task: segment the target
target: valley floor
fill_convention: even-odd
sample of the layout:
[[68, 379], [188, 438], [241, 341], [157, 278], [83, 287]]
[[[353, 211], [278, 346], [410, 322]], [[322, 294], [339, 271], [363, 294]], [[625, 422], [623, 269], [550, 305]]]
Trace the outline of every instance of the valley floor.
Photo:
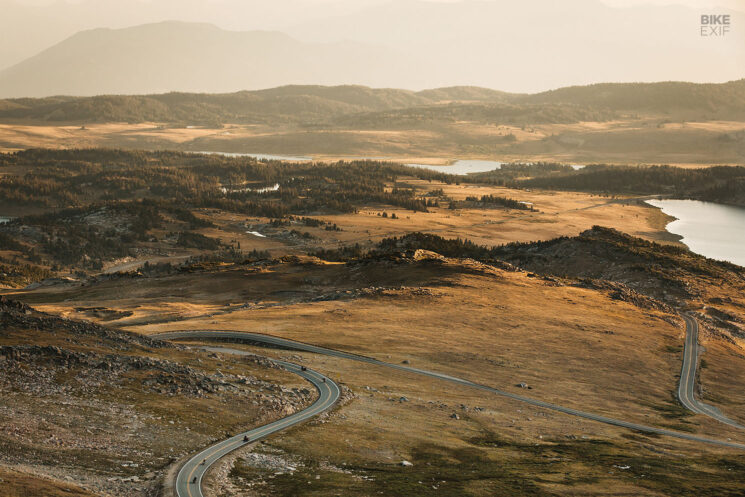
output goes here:
[[[426, 496], [737, 496], [745, 486], [745, 454], [738, 449], [636, 432], [534, 407], [511, 399], [417, 375], [304, 352], [231, 344], [255, 355], [245, 358], [207, 349], [198, 341], [167, 345], [148, 336], [177, 330], [230, 331], [263, 333], [461, 377], [510, 392], [634, 423], [745, 444], [745, 432], [684, 409], [676, 396], [686, 329], [676, 311], [685, 309], [698, 319], [703, 350], [696, 395], [734, 420], [745, 424], [745, 274], [742, 268], [696, 256], [663, 230], [669, 218], [637, 197], [508, 188], [420, 179], [377, 164], [377, 175], [349, 179], [347, 165], [307, 170], [301, 184], [297, 169], [282, 165], [287, 193], [228, 195], [220, 187], [265, 187], [279, 171], [251, 161], [202, 162], [192, 156], [93, 150], [71, 160], [41, 151], [2, 171], [30, 181], [55, 174], [47, 198], [27, 198], [6, 183], [5, 187], [39, 211], [2, 229], [3, 288], [0, 304], [0, 478], [11, 481], [11, 496], [37, 491], [52, 495], [168, 496], [173, 475], [185, 458], [218, 441], [304, 408], [317, 397], [308, 384], [262, 358], [278, 358], [319, 371], [342, 385], [343, 399], [333, 411], [232, 454], [207, 475], [206, 490], [213, 496], [421, 495]], [[54, 202], [66, 202], [66, 171], [92, 176], [122, 198], [99, 197], [81, 188], [71, 199], [87, 207], [65, 211]], [[296, 200], [302, 199], [293, 215], [273, 207]], [[2, 216], [28, 215], [10, 204]], [[477, 199], [495, 196], [513, 207]], [[324, 202], [336, 202], [347, 210], [329, 210]]]
[[[40, 121], [0, 122], [0, 153], [33, 148], [76, 148], [99, 147], [154, 150], [169, 149], [198, 152], [202, 151], [310, 156], [314, 159], [327, 161], [373, 157], [399, 162], [445, 164], [454, 159], [488, 159], [507, 162], [553, 161], [567, 163], [667, 164], [695, 167], [705, 167], [712, 164], [745, 164], [745, 157], [739, 137], [745, 132], [745, 123], [741, 121], [662, 122], [652, 117], [646, 118], [564, 124], [492, 125], [476, 122], [461, 122], [431, 125], [423, 124], [401, 128], [373, 128], [227, 124], [218, 128], [157, 123], [67, 123], [51, 124]], [[504, 140], [509, 135], [515, 140]]]

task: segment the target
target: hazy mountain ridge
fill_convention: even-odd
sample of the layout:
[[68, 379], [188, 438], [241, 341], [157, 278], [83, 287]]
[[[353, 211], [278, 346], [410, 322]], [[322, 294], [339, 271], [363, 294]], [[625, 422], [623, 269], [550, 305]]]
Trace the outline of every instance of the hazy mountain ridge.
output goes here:
[[48, 121], [131, 122], [261, 122], [277, 120], [303, 121], [330, 118], [343, 115], [394, 109], [432, 103], [432, 101], [418, 96], [412, 92], [392, 89], [375, 89], [359, 86], [324, 87], [316, 86], [292, 86], [251, 92], [247, 91], [225, 94], [172, 93], [156, 95], [109, 95], [90, 97], [51, 97], [39, 99], [25, 99], [0, 100], [0, 118], [12, 118]]
[[[698, 33], [696, 11], [681, 6], [612, 8], [596, 0], [588, 0], [567, 10], [545, 1], [512, 4], [466, 1], [448, 4], [413, 0], [385, 4], [292, 28], [278, 30], [276, 23], [265, 26], [258, 20], [251, 24], [261, 30], [229, 31], [212, 24], [168, 21], [116, 29], [100, 28], [82, 31], [0, 72], [0, 97], [40, 97], [54, 95], [149, 94], [173, 91], [221, 93], [274, 87], [289, 84], [358, 84], [375, 87], [420, 88], [449, 87], [442, 95], [427, 98], [483, 101], [501, 98], [498, 93], [485, 92], [468, 85], [523, 91], [538, 91], [582, 82], [683, 80], [698, 81], [723, 81], [742, 77], [745, 53], [743, 33], [734, 30], [726, 40], [704, 40]], [[733, 25], [745, 24], [745, 15], [733, 11]], [[8, 33], [6, 43], [12, 43], [13, 33]]]
[[154, 95], [109, 95], [90, 97], [51, 97], [38, 99], [28, 98], [0, 100], [0, 119], [17, 119], [53, 122], [172, 122], [195, 123], [263, 123], [270, 122], [327, 123], [332, 119], [336, 125], [388, 126], [424, 119], [439, 121], [469, 120], [480, 122], [569, 122], [612, 119], [621, 114], [640, 112], [656, 116], [692, 119], [745, 119], [745, 79], [721, 84], [700, 84], [676, 82], [624, 84], [604, 84], [564, 88], [532, 95], [513, 94], [477, 87], [442, 88], [416, 92], [394, 89], [378, 89], [355, 85], [329, 87], [293, 85], [264, 90], [219, 94], [173, 93]]
[[328, 43], [303, 43], [277, 31], [227, 31], [210, 24], [163, 22], [122, 29], [96, 29], [81, 32], [18, 64], [0, 72], [0, 96], [33, 97], [55, 95], [146, 94], [173, 91], [225, 92], [273, 87], [283, 84], [325, 84], [362, 81], [371, 84], [380, 84], [384, 70], [405, 71], [412, 65], [390, 49], [350, 42]]

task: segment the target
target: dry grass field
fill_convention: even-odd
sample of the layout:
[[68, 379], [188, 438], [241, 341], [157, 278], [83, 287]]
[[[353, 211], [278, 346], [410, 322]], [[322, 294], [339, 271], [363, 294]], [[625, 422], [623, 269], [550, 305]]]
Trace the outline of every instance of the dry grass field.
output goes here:
[[[523, 242], [552, 239], [561, 236], [573, 236], [595, 225], [612, 226], [629, 234], [660, 242], [677, 243], [677, 238], [663, 230], [670, 218], [660, 211], [635, 198], [616, 198], [573, 192], [526, 191], [499, 187], [456, 185], [412, 179], [398, 182], [397, 187], [411, 187], [422, 193], [441, 188], [444, 193], [455, 200], [462, 200], [469, 196], [496, 195], [532, 203], [537, 211], [465, 208], [453, 210], [435, 207], [424, 213], [387, 206], [370, 206], [352, 214], [327, 214], [312, 217], [337, 225], [342, 231], [327, 231], [322, 228], [304, 227], [298, 229], [311, 234], [312, 238], [305, 239], [286, 236], [287, 228], [272, 228], [268, 218], [248, 217], [217, 210], [207, 210], [195, 213], [216, 224], [217, 228], [202, 229], [199, 233], [228, 242], [234, 240], [240, 243], [243, 250], [267, 250], [276, 255], [299, 254], [314, 250], [358, 243], [364, 246], [370, 246], [384, 238], [415, 232], [431, 233], [448, 238], [462, 237], [487, 246], [516, 242]], [[397, 219], [380, 217], [383, 212], [396, 215]], [[248, 232], [259, 232], [263, 237]]]
[[[533, 209], [428, 207], [429, 213], [367, 203], [348, 214], [306, 213], [309, 221], [252, 216], [215, 208], [192, 208], [188, 212], [211, 223], [194, 223], [190, 231], [248, 251], [268, 252], [268, 256], [196, 262], [159, 271], [134, 271], [146, 261], [179, 264], [194, 256], [211, 254], [210, 248], [173, 244], [173, 232], [184, 229], [172, 212], [140, 239], [128, 258], [107, 259], [101, 275], [71, 273], [70, 281], [45, 281], [25, 289], [4, 289], [2, 293], [48, 313], [145, 335], [174, 330], [228, 330], [266, 333], [461, 377], [517, 394], [636, 423], [744, 443], [745, 433], [683, 409], [675, 396], [685, 334], [682, 320], [668, 307], [566, 276], [590, 262], [590, 250], [559, 253], [567, 273], [530, 272], [491, 260], [494, 265], [427, 252], [394, 252], [343, 262], [331, 262], [308, 254], [356, 244], [368, 250], [386, 238], [420, 232], [492, 246], [575, 236], [597, 225], [612, 227], [631, 236], [682, 247], [664, 228], [669, 218], [640, 198], [443, 183], [398, 176], [384, 187], [414, 190], [417, 196], [439, 191], [454, 202], [490, 194], [532, 204]], [[522, 404], [514, 400], [420, 376], [333, 358], [241, 345], [258, 354], [300, 362], [331, 376], [352, 392], [330, 414], [277, 435], [227, 459], [209, 475], [208, 487], [215, 496], [265, 495], [584, 496], [738, 496], [745, 485], [745, 458], [739, 451], [626, 430]], [[128, 371], [115, 383], [87, 391], [112, 412], [103, 416], [80, 395], [56, 417], [42, 415], [56, 397], [39, 398], [14, 390], [13, 410], [0, 411], [5, 426], [23, 424], [23, 430], [0, 430], [0, 443], [11, 446], [23, 432], [23, 451], [4, 461], [15, 492], [44, 485], [40, 492], [86, 495], [83, 490], [63, 488], [64, 475], [48, 462], [61, 454], [75, 482], [98, 494], [125, 492], [130, 475], [151, 474], [131, 495], [146, 495], [168, 477], [180, 458], [222, 436], [277, 418], [284, 411], [259, 408], [269, 389], [260, 381], [294, 389], [308, 386], [293, 375], [222, 354], [175, 348], [135, 354], [184, 366], [213, 377], [251, 375], [258, 383], [205, 398], [153, 393], [142, 388], [147, 372]], [[688, 263], [685, 286], [693, 293], [677, 302], [701, 314], [703, 353], [698, 396], [744, 424], [745, 342], [715, 325], [724, 312], [730, 325], [743, 313], [742, 282], [738, 272], [723, 273], [689, 254], [666, 260], [665, 273], [651, 263], [634, 277], [664, 280]], [[101, 343], [31, 328], [0, 334], [0, 346], [46, 345], [101, 355], [109, 352]], [[95, 419], [108, 425], [93, 428], [95, 447], [62, 451], [44, 436], [58, 430], [64, 443], [86, 438], [82, 431]], [[77, 386], [84, 370], [60, 373], [50, 385]], [[595, 255], [592, 264], [624, 269], [624, 261]], [[661, 261], [670, 247], [650, 248], [639, 242], [633, 255], [655, 250]], [[68, 132], [115, 133], [113, 124]], [[116, 445], [115, 456], [105, 455], [104, 435]], [[114, 215], [95, 218], [111, 227], [122, 221]], [[32, 465], [23, 462], [35, 449], [42, 455]], [[134, 134], [169, 133], [142, 127]], [[182, 129], [180, 139], [205, 130]], [[11, 247], [2, 254], [8, 259], [17, 256]], [[124, 421], [133, 412], [141, 422]], [[297, 408], [311, 398], [294, 399]], [[525, 147], [533, 139], [519, 135]]]
[[[299, 255], [323, 249], [333, 249], [341, 246], [358, 244], [369, 248], [384, 238], [416, 232], [432, 233], [447, 238], [466, 238], [480, 244], [490, 246], [513, 242], [526, 242], [552, 239], [561, 236], [574, 236], [595, 225], [612, 226], [629, 234], [658, 242], [678, 244], [678, 238], [664, 230], [670, 218], [659, 210], [644, 203], [643, 198], [627, 197], [612, 197], [572, 192], [530, 191], [488, 186], [456, 185], [412, 179], [401, 179], [397, 187], [413, 188], [420, 194], [439, 189], [454, 200], [462, 200], [469, 196], [495, 195], [532, 203], [536, 211], [496, 209], [430, 207], [426, 213], [382, 205], [371, 205], [349, 214], [320, 214], [309, 217], [337, 225], [341, 231], [330, 231], [320, 227], [306, 226], [272, 227], [270, 218], [249, 216], [213, 209], [194, 210], [195, 215], [213, 223], [214, 227], [197, 229], [197, 233], [220, 240], [226, 244], [239, 243], [243, 251], [266, 251], [277, 257], [289, 254]], [[146, 261], [179, 263], [201, 251], [187, 248], [162, 247], [157, 243], [149, 243], [146, 250], [152, 254], [108, 262], [104, 268], [106, 272], [134, 270]], [[171, 227], [152, 231], [154, 238], [165, 239]], [[303, 237], [289, 233], [293, 229], [311, 236]], [[384, 212], [390, 216], [385, 218], [380, 215]], [[398, 219], [390, 218], [395, 213]]]
[[728, 139], [745, 131], [745, 123], [738, 121], [667, 122], [657, 119], [627, 119], [598, 122], [581, 122], [572, 124], [490, 125], [477, 122], [459, 122], [431, 125], [425, 123], [400, 129], [376, 129], [293, 127], [229, 124], [217, 129], [201, 126], [173, 126], [162, 123], [118, 123], [46, 125], [38, 122], [0, 123], [0, 151], [5, 152], [30, 148], [116, 147], [134, 149], [166, 149], [311, 156], [317, 160], [334, 160], [346, 158], [373, 157], [405, 162], [420, 161], [443, 163], [455, 158], [486, 159], [505, 161], [556, 161], [568, 163], [662, 163], [700, 167], [710, 164], [745, 164], [745, 153], [737, 139]]
[[[465, 260], [442, 259], [423, 255], [416, 260], [382, 261], [350, 265], [321, 263], [310, 259], [275, 264], [256, 269], [240, 267], [154, 279], [101, 282], [90, 287], [54, 288], [25, 292], [23, 298], [44, 310], [80, 318], [72, 309], [82, 304], [132, 312], [131, 316], [107, 324], [147, 334], [181, 329], [254, 331], [284, 337], [452, 374], [524, 395], [635, 422], [742, 442], [742, 433], [682, 409], [674, 398], [684, 333], [680, 319], [616, 300], [599, 291], [574, 287]], [[732, 495], [743, 483], [730, 472], [742, 467], [742, 456], [732, 450], [699, 445], [663, 437], [647, 436], [527, 406], [476, 390], [460, 389], [446, 383], [347, 361], [292, 352], [245, 347], [262, 354], [300, 360], [344, 383], [356, 396], [326, 419], [287, 431], [252, 451], [256, 454], [293, 461], [298, 470], [277, 476], [253, 461], [257, 455], [242, 454], [216, 473], [211, 484], [226, 495], [239, 491], [254, 495], [367, 495], [375, 493], [437, 495]], [[712, 402], [728, 397], [720, 406], [728, 416], [741, 420], [745, 397], [734, 387], [745, 364], [740, 349], [705, 334], [704, 398]], [[401, 460], [413, 461], [414, 467], [400, 467]], [[531, 390], [516, 386], [524, 381]]]
[[[387, 236], [423, 231], [448, 237], [463, 236], [488, 245], [576, 234], [596, 224], [612, 225], [648, 239], [664, 241], [665, 215], [633, 199], [444, 184], [405, 180], [420, 192], [439, 188], [455, 199], [492, 193], [533, 203], [537, 211], [432, 208], [430, 214], [370, 206], [355, 214], [315, 216], [340, 226], [341, 232], [303, 226], [312, 238], [290, 238], [267, 220], [211, 210], [195, 211], [216, 225], [200, 232], [227, 241], [239, 240], [244, 250], [268, 250], [279, 259], [256, 264], [219, 264], [189, 272], [142, 278], [121, 276], [83, 284], [58, 285], [5, 292], [50, 313], [147, 334], [181, 329], [250, 331], [271, 334], [451, 374], [530, 397], [630, 421], [723, 439], [744, 441], [742, 433], [683, 409], [675, 399], [684, 335], [681, 319], [612, 298], [606, 291], [575, 287], [570, 281], [545, 279], [522, 271], [512, 272], [475, 262], [422, 254], [412, 259], [383, 259], [348, 264], [324, 262], [300, 253], [358, 242], [368, 246]], [[342, 382], [354, 395], [325, 418], [292, 429], [223, 461], [211, 474], [207, 486], [216, 495], [472, 495], [476, 496], [509, 495], [736, 495], [742, 485], [743, 456], [734, 450], [636, 433], [532, 407], [508, 399], [422, 377], [310, 354], [240, 346], [260, 354], [301, 362]], [[741, 344], [728, 342], [704, 325], [700, 341], [705, 345], [699, 395], [741, 423], [745, 397], [739, 387], [745, 365]], [[141, 399], [142, 410], [176, 409], [182, 426], [199, 427], [201, 407], [191, 402], [179, 406]], [[228, 422], [234, 431], [255, 424], [250, 415], [231, 401], [219, 406], [221, 426]], [[725, 299], [716, 307], [736, 314], [740, 301], [736, 288], [727, 286], [703, 294]], [[224, 373], [239, 374], [240, 366], [222, 358], [218, 369]], [[185, 351], [169, 358], [194, 365], [193, 352]], [[270, 376], [285, 387], [299, 386], [296, 378]], [[398, 213], [399, 219], [379, 217], [381, 210]], [[120, 261], [120, 270], [133, 268], [136, 261]], [[183, 254], [173, 254], [163, 260], [177, 261]]]
[[[612, 300], [598, 291], [558, 285], [518, 273], [505, 272], [474, 263], [424, 262], [391, 266], [384, 263], [350, 268], [342, 264], [307, 264], [285, 263], [255, 271], [237, 268], [214, 272], [131, 283], [125, 297], [116, 294], [121, 282], [109, 282], [82, 289], [36, 291], [26, 295], [26, 300], [39, 302], [44, 309], [76, 317], [73, 309], [84, 303], [134, 313], [111, 324], [147, 333], [175, 329], [230, 329], [256, 331], [345, 350], [396, 362], [409, 359], [413, 364], [467, 377], [491, 385], [512, 385], [526, 381], [546, 400], [570, 399], [574, 405], [606, 413], [623, 412], [641, 422], [649, 416], [661, 423], [660, 407], [671, 403], [680, 361], [679, 346], [684, 335], [681, 323], [671, 317]], [[391, 288], [383, 292], [349, 299], [346, 293], [374, 287]], [[312, 301], [318, 296], [342, 296], [342, 300]], [[734, 350], [717, 350], [736, 363]], [[745, 402], [735, 393], [729, 396], [731, 402]], [[240, 308], [239, 302], [251, 302], [250, 308]], [[422, 287], [432, 295], [417, 295]], [[641, 405], [657, 398], [658, 405]], [[634, 350], [633, 356], [618, 351]]]
[[2, 482], [4, 495], [8, 497], [26, 497], [33, 496], [56, 497], [91, 497], [95, 495], [74, 485], [46, 479], [16, 471], [0, 468], [0, 479]]

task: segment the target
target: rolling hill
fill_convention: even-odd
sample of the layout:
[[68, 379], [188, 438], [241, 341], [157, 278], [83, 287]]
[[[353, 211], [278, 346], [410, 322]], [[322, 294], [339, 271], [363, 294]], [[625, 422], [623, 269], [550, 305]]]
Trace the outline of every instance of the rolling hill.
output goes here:
[[270, 89], [217, 94], [179, 93], [144, 95], [105, 95], [90, 97], [73, 97], [67, 96], [0, 100], [0, 120], [25, 120], [45, 122], [157, 122], [172, 123], [327, 124], [373, 128], [421, 123], [467, 121], [490, 123], [531, 124], [608, 120], [626, 114], [640, 114], [664, 118], [699, 120], [724, 119], [745, 122], [745, 79], [721, 84], [701, 84], [677, 82], [618, 84], [612, 83], [563, 88], [536, 94], [514, 94], [478, 87], [450, 87], [413, 92], [408, 90], [348, 85], [339, 86], [289, 85]]
[[6, 100], [0, 100], [0, 118], [56, 122], [62, 121], [85, 122], [166, 122], [223, 123], [313, 122], [344, 115], [404, 108], [429, 104], [434, 102], [409, 91], [393, 89], [376, 89], [352, 85], [334, 87], [312, 86], [284, 86], [268, 90], [250, 91], [222, 94], [173, 93], [154, 95], [106, 95], [91, 97], [50, 97], [38, 99], [29, 98]]
[[622, 111], [657, 113], [675, 113], [688, 112], [709, 113], [718, 117], [739, 120], [745, 119], [745, 79], [719, 84], [698, 84], [682, 82], [634, 83], [608, 83], [561, 88], [524, 97], [525, 101], [536, 104], [574, 104], [605, 108]]

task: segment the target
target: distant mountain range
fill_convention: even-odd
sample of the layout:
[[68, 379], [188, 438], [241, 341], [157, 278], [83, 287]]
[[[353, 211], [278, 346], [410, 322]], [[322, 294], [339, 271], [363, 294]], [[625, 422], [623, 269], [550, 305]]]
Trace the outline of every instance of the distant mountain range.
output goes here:
[[[236, 17], [247, 16], [243, 22], [220, 21], [220, 26], [268, 26], [271, 30], [228, 31], [212, 24], [169, 21], [116, 29], [103, 28], [81, 31], [27, 59], [0, 71], [0, 98], [62, 95], [145, 94], [172, 92], [222, 93], [290, 85], [364, 85], [373, 87], [419, 89], [463, 85], [534, 92], [581, 83], [608, 81], [628, 82], [677, 80], [702, 82], [735, 80], [745, 76], [745, 29], [745, 13], [721, 10], [732, 15], [732, 32], [718, 40], [699, 36], [699, 11], [679, 5], [654, 6], [638, 4], [616, 9], [598, 0], [576, 0], [566, 5], [550, 0], [532, 0], [528, 2], [503, 2], [468, 0], [449, 2], [409, 0], [357, 2], [333, 16], [324, 1], [319, 13], [300, 17], [313, 20], [298, 24], [298, 15], [289, 15], [285, 27], [254, 3], [231, 1]], [[38, 45], [35, 32], [51, 24], [43, 20], [53, 12], [82, 11], [79, 5], [62, 2], [41, 10], [37, 16], [24, 18], [9, 0], [0, 0], [0, 56], [12, 46], [18, 54]], [[92, 0], [85, 1], [93, 11], [121, 12], [121, 19], [107, 25], [119, 25], [139, 18], [135, 13], [162, 3], [131, 1], [131, 15], [115, 0], [109, 0], [95, 8]], [[193, 20], [197, 4], [208, 0], [184, 0], [184, 16]], [[11, 20], [15, 17], [35, 27], [21, 33]], [[275, 21], [264, 23], [248, 14], [254, 11]], [[457, 99], [479, 100], [478, 92], [458, 95]], [[67, 32], [72, 28], [68, 14], [63, 16]], [[288, 5], [303, 3], [296, 0], [281, 0]], [[219, 10], [225, 14], [225, 6], [221, 1]]]
[[394, 127], [405, 124], [465, 121], [514, 124], [557, 123], [610, 120], [623, 115], [646, 115], [672, 120], [745, 120], [745, 79], [721, 84], [703, 84], [672, 82], [648, 83], [611, 83], [570, 87], [534, 94], [515, 94], [476, 87], [452, 87], [418, 91], [395, 89], [377, 89], [356, 85], [338, 86], [292, 85], [263, 90], [216, 94], [190, 93], [173, 93], [146, 95], [126, 95], [0, 99], [0, 120], [85, 123], [102, 122], [152, 122], [213, 125], [226, 123], [287, 125], [298, 124], [365, 128]]
[[98, 29], [81, 32], [33, 57], [0, 72], [0, 97], [33, 97], [54, 95], [142, 94], [173, 91], [222, 92], [273, 87], [284, 84], [331, 84], [363, 82], [378, 86], [390, 72], [412, 74], [415, 69], [408, 59], [402, 57], [393, 50], [350, 42], [328, 43], [303, 43], [279, 32], [255, 31], [244, 32], [226, 31], [209, 24], [164, 22], [116, 30]]

